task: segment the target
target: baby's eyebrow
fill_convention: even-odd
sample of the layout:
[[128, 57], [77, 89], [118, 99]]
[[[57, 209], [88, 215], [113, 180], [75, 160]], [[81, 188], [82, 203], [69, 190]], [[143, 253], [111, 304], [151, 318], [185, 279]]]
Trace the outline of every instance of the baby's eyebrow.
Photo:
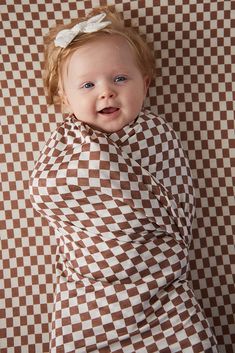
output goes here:
[[[103, 74], [99, 74], [92, 72], [81, 73], [77, 72], [74, 75], [71, 71], [70, 73], [70, 76], [72, 80], [74, 83], [78, 81], [82, 83], [87, 82], [93, 82], [97, 80], [97, 75], [98, 77]], [[116, 77], [119, 76], [126, 76], [126, 77], [130, 75], [130, 70], [127, 68], [123, 67], [119, 67], [119, 68], [113, 70], [109, 73], [104, 73], [104, 75], [110, 78]]]
[[91, 75], [88, 76], [88, 74], [80, 74], [82, 75], [77, 74], [72, 76], [72, 77], [76, 79], [79, 79], [84, 80], [88, 79], [89, 76], [89, 81], [91, 79]]

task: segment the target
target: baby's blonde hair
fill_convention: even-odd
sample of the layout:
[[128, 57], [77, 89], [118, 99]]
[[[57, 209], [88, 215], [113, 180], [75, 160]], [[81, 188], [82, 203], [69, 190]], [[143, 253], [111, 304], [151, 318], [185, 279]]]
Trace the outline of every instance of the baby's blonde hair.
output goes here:
[[[66, 59], [79, 48], [85, 44], [102, 36], [104, 37], [108, 35], [119, 35], [126, 39], [133, 50], [135, 55], [137, 64], [143, 76], [148, 78], [150, 82], [155, 77], [155, 60], [152, 52], [146, 42], [138, 32], [133, 28], [125, 27], [120, 15], [115, 11], [114, 7], [101, 7], [92, 10], [87, 17], [72, 20], [69, 24], [56, 26], [57, 27], [51, 29], [49, 33], [45, 38], [45, 59], [44, 82], [48, 97], [48, 103], [51, 104], [61, 102], [59, 89], [60, 89], [62, 66]], [[70, 43], [66, 48], [56, 47], [54, 43], [54, 40], [58, 32], [64, 29], [69, 29], [81, 22], [100, 13], [106, 13], [105, 21], [110, 21], [111, 23], [105, 28], [93, 33], [79, 33]]]

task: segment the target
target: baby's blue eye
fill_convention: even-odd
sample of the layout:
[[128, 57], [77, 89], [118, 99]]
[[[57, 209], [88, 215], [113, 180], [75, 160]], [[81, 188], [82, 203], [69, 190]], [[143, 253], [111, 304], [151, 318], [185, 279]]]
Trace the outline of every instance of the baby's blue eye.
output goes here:
[[127, 77], [123, 76], [118, 76], [116, 77], [115, 78], [115, 82], [122, 82], [127, 80]]
[[93, 87], [95, 85], [91, 82], [88, 82], [86, 83], [81, 87], [84, 88], [88, 89]]

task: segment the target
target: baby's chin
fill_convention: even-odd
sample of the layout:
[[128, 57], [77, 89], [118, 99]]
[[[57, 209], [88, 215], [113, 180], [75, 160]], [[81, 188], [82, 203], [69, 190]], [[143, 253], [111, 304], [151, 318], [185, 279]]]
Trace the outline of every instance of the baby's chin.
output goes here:
[[138, 118], [138, 116], [134, 118], [130, 121], [129, 119], [127, 122], [125, 121], [114, 124], [107, 124], [107, 126], [97, 127], [94, 126], [93, 128], [101, 132], [108, 134], [116, 133], [118, 132], [127, 126], [130, 126], [134, 124]]
[[93, 130], [107, 134], [110, 134], [115, 133], [121, 130], [126, 126], [130, 124], [129, 123], [115, 124], [107, 124], [107, 126], [103, 125], [104, 126], [95, 125], [87, 123], [85, 124], [89, 125]]
[[138, 117], [138, 116], [132, 119], [127, 121], [124, 118], [123, 120], [119, 118], [108, 121], [107, 120], [102, 122], [98, 121], [100, 122], [98, 124], [94, 124], [91, 122], [86, 122], [82, 120], [75, 116], [79, 121], [87, 126], [89, 126], [92, 130], [103, 133], [108, 134], [116, 133], [123, 129], [125, 126], [129, 126], [133, 124], [136, 120]]

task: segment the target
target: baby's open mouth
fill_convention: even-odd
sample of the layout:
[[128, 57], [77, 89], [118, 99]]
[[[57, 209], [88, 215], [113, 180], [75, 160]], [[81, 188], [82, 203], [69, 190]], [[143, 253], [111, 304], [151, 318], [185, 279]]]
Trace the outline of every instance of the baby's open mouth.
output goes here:
[[104, 114], [111, 114], [119, 110], [119, 108], [113, 107], [107, 107], [99, 111], [99, 113]]

